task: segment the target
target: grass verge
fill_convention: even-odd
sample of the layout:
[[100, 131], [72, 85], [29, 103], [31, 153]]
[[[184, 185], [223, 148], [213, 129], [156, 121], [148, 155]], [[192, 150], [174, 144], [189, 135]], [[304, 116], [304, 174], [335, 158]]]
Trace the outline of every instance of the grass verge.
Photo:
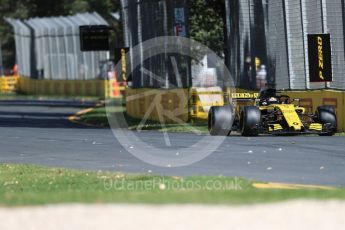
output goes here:
[[138, 203], [161, 204], [178, 203], [182, 204], [189, 203], [214, 204], [246, 204], [281, 201], [291, 199], [303, 198], [318, 199], [345, 199], [345, 190], [341, 189], [333, 190], [305, 189], [301, 190], [257, 189], [252, 186], [253, 181], [238, 178], [224, 177], [190, 177], [186, 178], [170, 177], [164, 177], [149, 175], [128, 175], [120, 173], [100, 172], [90, 172], [56, 168], [48, 168], [29, 165], [0, 164], [0, 205], [13, 206], [50, 204], [59, 203]]
[[340, 132], [342, 133], [336, 133], [335, 136], [340, 136], [344, 137], [345, 136], [345, 132]]

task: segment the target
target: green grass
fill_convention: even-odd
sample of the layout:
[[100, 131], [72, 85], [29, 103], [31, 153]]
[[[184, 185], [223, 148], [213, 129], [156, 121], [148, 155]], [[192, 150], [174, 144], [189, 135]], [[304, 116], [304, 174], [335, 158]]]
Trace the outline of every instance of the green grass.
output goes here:
[[[163, 125], [159, 122], [153, 121], [148, 120], [142, 128], [142, 130], [152, 130], [174, 132], [191, 132], [208, 133], [207, 124], [204, 122], [190, 123], [180, 124], [172, 123], [168, 123]], [[107, 115], [105, 107], [96, 108], [80, 117], [81, 121], [94, 125], [97, 125], [107, 127], [109, 126]], [[127, 127], [130, 129], [136, 129], [142, 120], [133, 118], [127, 115], [125, 107], [118, 101], [115, 105], [108, 109], [110, 111], [111, 115], [114, 119], [121, 120], [117, 118], [125, 116], [126, 124], [119, 124], [120, 127]]]
[[343, 133], [336, 133], [335, 136], [345, 136], [345, 132], [341, 132]]
[[91, 172], [54, 168], [49, 168], [27, 165], [0, 164], [0, 205], [11, 206], [33, 205], [63, 203], [142, 203], [157, 204], [180, 203], [225, 204], [246, 204], [281, 201], [284, 200], [301, 198], [316, 199], [345, 199], [345, 190], [341, 189], [335, 190], [319, 190], [315, 189], [305, 190], [262, 190], [254, 188], [251, 181], [243, 179], [227, 177], [190, 177], [186, 178], [168, 177], [164, 177], [149, 175], [128, 175], [121, 173], [99, 172]]

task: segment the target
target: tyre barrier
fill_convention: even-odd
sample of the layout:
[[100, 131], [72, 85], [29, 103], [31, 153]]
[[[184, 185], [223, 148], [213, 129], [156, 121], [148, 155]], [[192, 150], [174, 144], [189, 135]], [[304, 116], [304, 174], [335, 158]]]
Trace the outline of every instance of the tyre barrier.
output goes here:
[[[0, 77], [1, 89], [0, 93], [13, 92], [17, 91], [20, 93], [36, 95], [86, 96], [95, 96], [101, 98], [113, 98], [122, 97], [125, 95], [130, 97], [126, 101], [127, 112], [130, 116], [141, 119], [146, 115], [148, 119], [159, 121], [163, 120], [171, 122], [176, 122], [192, 120], [207, 120], [209, 109], [213, 106], [224, 106], [224, 93], [218, 88], [213, 88], [169, 89], [137, 89], [127, 88], [124, 83], [117, 83], [105, 80], [35, 80], [25, 77], [16, 78], [12, 77]], [[319, 106], [329, 105], [334, 107], [337, 118], [337, 131], [345, 132], [345, 92], [338, 90], [309, 90], [305, 91], [285, 91], [284, 94], [289, 96], [293, 99], [300, 99], [300, 106], [305, 107], [308, 113], [315, 113]], [[241, 98], [245, 100], [237, 100], [237, 109], [246, 106], [251, 105], [252, 99], [258, 96], [258, 92], [251, 91], [227, 89], [225, 96], [229, 95], [233, 98]]]
[[183, 123], [189, 121], [189, 111], [188, 107], [189, 89], [156, 89], [144, 88], [136, 89], [128, 88], [126, 91], [126, 110], [128, 115], [134, 118], [149, 120], [164, 123]]
[[210, 108], [213, 106], [223, 106], [224, 104], [224, 98], [226, 98], [226, 93], [222, 92], [221, 88], [213, 87], [211, 88], [193, 88], [189, 91], [191, 91], [191, 95], [189, 103], [190, 107], [190, 117], [193, 121], [202, 120], [207, 120], [207, 119], [209, 115]]
[[3, 76], [1, 77], [0, 78], [0, 93], [2, 94], [6, 94], [15, 93], [17, 91], [18, 77], [16, 76]]
[[17, 85], [17, 91], [22, 94], [37, 95], [43, 95], [66, 96], [86, 96], [103, 98], [120, 98], [124, 96], [126, 89], [126, 82], [117, 82], [114, 80], [38, 80], [32, 79], [25, 77], [21, 77]]

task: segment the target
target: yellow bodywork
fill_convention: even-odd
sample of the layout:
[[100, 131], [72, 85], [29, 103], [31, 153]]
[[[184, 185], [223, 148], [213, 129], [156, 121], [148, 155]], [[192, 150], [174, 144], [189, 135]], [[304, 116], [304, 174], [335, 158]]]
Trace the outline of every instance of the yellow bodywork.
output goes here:
[[323, 127], [322, 128], [322, 124], [318, 123], [312, 123], [311, 125], [310, 123], [309, 129], [311, 130], [322, 131]]
[[269, 130], [270, 132], [283, 130], [283, 127], [279, 124], [273, 124], [270, 128], [269, 126]]
[[[262, 106], [261, 105], [260, 110], [277, 110], [277, 109], [281, 112], [285, 119], [288, 125], [288, 127], [295, 131], [301, 131], [304, 127], [303, 123], [298, 115], [296, 111], [297, 110], [301, 111], [301, 113], [305, 113], [305, 109], [301, 107], [297, 107], [293, 104], [271, 104], [273, 105], [266, 106]], [[270, 131], [272, 130], [276, 131], [281, 129], [277, 126], [275, 126], [270, 129]]]
[[[313, 131], [322, 132], [323, 128], [323, 124], [317, 123], [304, 124], [301, 119], [299, 115], [300, 114], [304, 114], [306, 113], [306, 109], [302, 107], [297, 106], [293, 104], [270, 104], [272, 105], [263, 106], [259, 106], [260, 111], [276, 111], [281, 112], [281, 114], [286, 122], [288, 126], [289, 131], [301, 131], [308, 130]], [[270, 124], [268, 128], [269, 133], [270, 132], [279, 131], [283, 131], [284, 129], [281, 124]]]
[[279, 109], [282, 113], [289, 127], [296, 131], [300, 131], [304, 127], [303, 124], [298, 115], [296, 112], [296, 109], [294, 105], [292, 104], [278, 104], [280, 105], [275, 105], [276, 108], [280, 108]]

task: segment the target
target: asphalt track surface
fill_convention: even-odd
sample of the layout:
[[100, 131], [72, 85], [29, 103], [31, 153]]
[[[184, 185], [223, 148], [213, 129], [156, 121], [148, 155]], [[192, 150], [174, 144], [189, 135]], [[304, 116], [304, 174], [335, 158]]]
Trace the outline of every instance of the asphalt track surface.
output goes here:
[[[63, 101], [28, 102], [24, 101], [13, 101], [13, 103], [0, 101], [0, 163], [26, 163], [40, 165], [91, 170], [114, 171], [134, 173], [149, 173], [163, 175], [186, 176], [200, 175], [227, 176], [237, 176], [264, 181], [304, 184], [312, 184], [345, 187], [345, 137], [292, 136], [284, 137], [263, 136], [252, 138], [233, 136], [226, 138], [215, 152], [202, 160], [191, 165], [182, 167], [158, 167], [145, 163], [128, 153], [128, 148], [143, 148], [139, 145], [127, 146], [119, 143], [110, 129], [101, 129], [82, 126], [68, 121], [68, 117], [83, 108], [94, 104]], [[180, 148], [189, 147], [196, 143], [200, 138], [215, 138], [210, 136], [185, 133], [170, 133], [169, 137], [171, 141], [171, 148]], [[134, 134], [143, 141], [158, 148], [167, 148], [163, 133], [154, 131], [146, 131]], [[195, 153], [204, 146], [194, 148]]]

